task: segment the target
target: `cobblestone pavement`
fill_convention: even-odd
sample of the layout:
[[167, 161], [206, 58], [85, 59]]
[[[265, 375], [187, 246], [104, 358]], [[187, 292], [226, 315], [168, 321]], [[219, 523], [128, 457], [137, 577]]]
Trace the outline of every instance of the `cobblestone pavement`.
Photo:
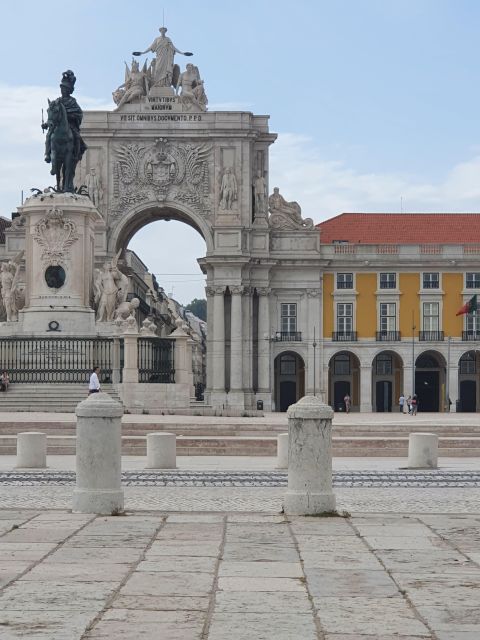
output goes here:
[[122, 517], [98, 517], [58, 511], [18, 510], [0, 510], [0, 636], [2, 640], [159, 640], [387, 640], [477, 640], [480, 636], [480, 556], [479, 545], [480, 509], [468, 515], [363, 514], [349, 518], [287, 518], [279, 514], [220, 512], [216, 513], [140, 512]]
[[[154, 471], [123, 471], [121, 480], [125, 486], [136, 486], [227, 487], [284, 487], [287, 483], [287, 473], [282, 471], [220, 471], [162, 470]], [[457, 471], [435, 470], [422, 471], [403, 470], [391, 471], [349, 471], [333, 472], [334, 487], [480, 487], [480, 471]], [[16, 486], [29, 485], [69, 485], [75, 483], [75, 473], [71, 471], [61, 471], [53, 470], [31, 471], [20, 470], [0, 472], [0, 485], [12, 485]]]
[[[280, 513], [282, 506], [282, 498], [285, 491], [284, 487], [178, 487], [126, 486], [125, 491], [126, 508], [134, 513], [139, 510], [186, 511], [234, 511]], [[474, 488], [376, 488], [335, 488], [339, 509], [354, 513], [469, 513], [480, 512], [480, 489]], [[8, 486], [0, 485], [0, 509], [70, 509], [74, 485], [51, 486]]]

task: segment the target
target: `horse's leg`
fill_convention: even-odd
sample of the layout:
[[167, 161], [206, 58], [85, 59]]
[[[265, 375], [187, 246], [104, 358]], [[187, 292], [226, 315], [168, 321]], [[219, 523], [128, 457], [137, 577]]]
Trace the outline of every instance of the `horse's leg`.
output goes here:
[[65, 155], [64, 162], [64, 191], [74, 192], [74, 187], [73, 183], [74, 177], [74, 171], [73, 148], [73, 144], [69, 145], [69, 149]]

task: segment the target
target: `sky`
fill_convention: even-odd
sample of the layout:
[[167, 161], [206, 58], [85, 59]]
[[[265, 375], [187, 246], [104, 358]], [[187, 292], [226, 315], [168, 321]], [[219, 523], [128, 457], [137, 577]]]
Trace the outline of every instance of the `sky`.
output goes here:
[[[52, 0], [46, 4], [31, 0], [18, 0], [2, 5], [0, 52], [3, 64], [0, 79], [0, 215], [8, 217], [20, 202], [20, 192], [52, 183], [43, 159], [44, 137], [40, 127], [42, 106], [45, 110], [48, 97], [57, 97], [61, 72], [70, 67], [77, 76], [75, 96], [83, 109], [111, 108], [111, 93], [123, 80], [124, 60], [130, 61], [132, 50], [146, 50], [158, 33], [163, 9], [169, 36], [180, 50], [190, 50], [204, 80], [210, 109], [246, 110], [270, 115], [270, 128], [280, 136], [270, 152], [270, 190], [277, 185], [286, 199], [299, 201], [304, 216], [318, 222], [344, 211], [480, 212], [480, 86], [478, 33], [480, 26], [480, 2], [473, 0], [247, 0], [241, 2], [229, 0], [143, 0], [141, 4], [117, 0], [84, 0], [80, 3]], [[204, 240], [191, 228], [176, 222], [157, 222], [143, 228], [129, 244], [157, 276], [159, 283], [182, 303], [204, 296], [204, 281], [195, 259], [205, 254]], [[176, 58], [184, 68], [185, 57]]]

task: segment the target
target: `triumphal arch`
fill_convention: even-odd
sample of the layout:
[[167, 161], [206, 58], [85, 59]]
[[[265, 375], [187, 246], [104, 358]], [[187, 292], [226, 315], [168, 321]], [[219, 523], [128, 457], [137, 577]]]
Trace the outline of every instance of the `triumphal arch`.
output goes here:
[[[269, 150], [277, 135], [269, 131], [269, 116], [240, 111], [208, 111], [207, 87], [192, 54], [178, 50], [163, 28], [147, 50], [134, 52], [133, 61], [119, 72], [124, 80], [112, 94], [117, 107], [110, 111], [85, 111], [76, 131], [71, 116], [77, 113], [71, 100], [73, 72], [61, 94], [74, 135], [73, 154], [77, 153], [74, 193], [62, 188], [61, 175], [56, 189], [40, 190], [25, 202], [11, 228], [6, 232], [10, 274], [16, 273], [15, 261], [25, 265], [24, 287], [6, 283], [12, 294], [25, 297], [1, 328], [3, 336], [59, 336], [125, 339], [124, 358], [133, 353], [131, 343], [141, 331], [132, 318], [132, 300], [127, 300], [128, 276], [122, 268], [123, 253], [133, 235], [152, 220], [171, 219], [183, 222], [198, 230], [205, 242], [205, 255], [198, 260], [206, 277], [207, 325], [206, 404], [213, 407], [255, 408], [261, 400], [265, 409], [280, 408], [280, 394], [294, 400], [320, 386], [321, 344], [315, 353], [314, 334], [321, 335], [321, 316], [319, 235], [311, 219], [303, 219], [299, 204], [286, 201], [279, 189], [270, 185]], [[135, 373], [135, 359], [114, 382], [124, 386], [127, 377], [130, 402], [154, 404], [151, 384], [146, 392]], [[162, 402], [178, 407], [184, 401], [165, 393]], [[181, 341], [184, 330], [180, 322], [171, 336]], [[159, 251], [169, 252], [159, 237]], [[188, 362], [174, 367], [188, 369]], [[54, 140], [54, 128], [46, 133]]]

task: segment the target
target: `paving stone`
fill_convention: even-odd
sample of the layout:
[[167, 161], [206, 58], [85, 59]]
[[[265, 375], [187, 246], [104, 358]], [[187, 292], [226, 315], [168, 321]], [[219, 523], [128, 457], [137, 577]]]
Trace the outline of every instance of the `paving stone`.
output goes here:
[[279, 592], [257, 592], [253, 593], [243, 592], [216, 592], [215, 612], [250, 613], [281, 613], [292, 610], [299, 614], [310, 614], [312, 608], [310, 602], [307, 597], [306, 593], [277, 591]]
[[86, 547], [120, 547], [145, 548], [151, 540], [151, 536], [142, 536], [130, 534], [112, 536], [106, 535], [83, 535], [83, 530], [80, 535], [76, 535], [69, 540], [64, 546], [65, 548], [70, 547], [77, 548]]
[[159, 596], [163, 595], [198, 596], [205, 596], [212, 590], [213, 582], [213, 578], [210, 574], [202, 573], [183, 573], [167, 572], [163, 573], [153, 572], [134, 572], [121, 590], [121, 595], [150, 595]]
[[3, 561], [22, 561], [33, 562], [37, 561], [54, 549], [58, 543], [3, 543], [0, 538], [0, 559]]
[[243, 523], [247, 522], [252, 523], [281, 523], [285, 522], [285, 517], [282, 515], [275, 515], [256, 513], [251, 514], [247, 513], [232, 513], [227, 515], [227, 522], [232, 523]]
[[267, 561], [290, 562], [298, 562], [298, 555], [296, 549], [290, 547], [283, 547], [278, 545], [266, 544], [240, 543], [229, 543], [227, 542], [224, 547], [223, 558], [226, 561]]
[[[384, 564], [387, 569], [396, 573], [429, 573], [436, 574], [479, 571], [479, 569], [474, 563], [474, 557], [470, 561], [463, 555], [452, 549], [431, 549], [426, 554], [425, 550], [378, 550], [374, 553]], [[478, 556], [480, 560], [480, 552]]]
[[326, 569], [348, 569], [353, 571], [358, 570], [383, 570], [382, 566], [377, 558], [365, 548], [363, 552], [355, 552], [355, 554], [351, 554], [347, 551], [343, 552], [339, 551], [330, 552], [326, 551], [301, 551], [300, 554], [306, 567]]
[[324, 535], [346, 535], [355, 536], [356, 534], [354, 530], [350, 525], [347, 519], [343, 518], [315, 518], [291, 519], [291, 528], [295, 535], [323, 536]]
[[446, 549], [450, 548], [447, 543], [440, 538], [432, 535], [430, 537], [424, 536], [419, 537], [389, 536], [380, 536], [375, 535], [371, 536], [365, 536], [365, 539], [373, 549], [380, 549], [393, 550], [397, 549], [414, 550]]
[[452, 574], [436, 575], [413, 576], [409, 578], [404, 574], [393, 574], [394, 578], [402, 588], [406, 590], [408, 594], [415, 606], [448, 605], [459, 605], [465, 602], [472, 604], [476, 604], [480, 609], [480, 572], [475, 575], [471, 574], [462, 574], [462, 576], [452, 576]]
[[204, 514], [200, 513], [196, 514], [184, 513], [169, 515], [167, 522], [170, 523], [193, 523], [191, 522], [200, 523], [219, 523], [224, 521], [224, 515], [208, 514]]
[[26, 526], [11, 531], [0, 538], [2, 544], [11, 543], [19, 543], [23, 542], [28, 543], [42, 543], [61, 542], [67, 537], [76, 531], [78, 526], [62, 528], [29, 528]]
[[156, 556], [184, 556], [217, 557], [220, 550], [220, 544], [200, 543], [188, 543], [185, 541], [165, 541], [161, 540], [153, 542], [145, 557], [150, 560]]
[[60, 611], [55, 610], [51, 611], [47, 610], [38, 611], [26, 610], [19, 611], [2, 609], [0, 613], [0, 636], [2, 640], [80, 640], [89, 624], [97, 612], [67, 609]]
[[52, 562], [43, 562], [24, 575], [19, 581], [35, 581], [48, 582], [52, 581], [80, 582], [93, 582], [116, 581], [120, 582], [129, 571], [129, 565], [117, 564], [95, 563], [89, 562], [68, 564], [64, 563], [58, 563]]
[[314, 604], [318, 611], [318, 616], [323, 629], [326, 633], [363, 634], [378, 635], [383, 638], [386, 634], [423, 635], [428, 637], [429, 633], [424, 624], [418, 620], [403, 598], [399, 596], [388, 598], [346, 597], [313, 598]]
[[426, 635], [420, 635], [386, 634], [388, 635], [382, 634], [380, 635], [376, 634], [360, 635], [356, 633], [354, 634], [331, 634], [329, 633], [324, 636], [325, 640], [425, 640], [430, 640], [434, 637], [430, 634]]
[[100, 565], [107, 564], [131, 564], [137, 562], [141, 557], [144, 549], [118, 546], [112, 547], [75, 547], [63, 545], [52, 554], [45, 559], [42, 564], [48, 564], [53, 563], [58, 564], [62, 563], [67, 564], [75, 564], [89, 562], [94, 562]]
[[303, 571], [300, 563], [270, 562], [224, 562], [220, 563], [219, 574], [220, 577], [237, 577], [280, 578], [303, 578]]
[[164, 638], [170, 640], [200, 640], [202, 636], [202, 630], [194, 627], [181, 625], [175, 622], [167, 623], [134, 623], [111, 621], [100, 621], [92, 631], [82, 637], [82, 640], [158, 640]]
[[296, 539], [301, 552], [317, 551], [328, 552], [343, 552], [347, 551], [352, 554], [365, 552], [367, 549], [366, 545], [356, 536], [348, 536], [340, 535], [336, 536], [326, 535], [322, 536], [308, 535], [296, 535]]
[[398, 594], [398, 588], [388, 575], [382, 571], [359, 571], [314, 569], [309, 567], [305, 567], [306, 577], [309, 591], [313, 596], [318, 598], [336, 596], [341, 597], [364, 596], [370, 598], [378, 598], [394, 596]]
[[271, 592], [280, 591], [289, 592], [293, 591], [300, 592], [305, 592], [305, 585], [299, 578], [282, 578], [260, 577], [221, 577], [218, 582], [218, 590], [223, 591], [245, 591], [250, 593], [255, 592]]
[[28, 511], [29, 510], [24, 510], [0, 509], [0, 521], [5, 520], [11, 520], [24, 522], [40, 514], [40, 512], [36, 510]]
[[213, 573], [215, 570], [217, 559], [213, 557], [179, 556], [149, 556], [149, 559], [142, 562], [136, 567], [136, 571], [155, 572], [173, 572], [188, 573], [192, 572]]
[[18, 581], [0, 593], [0, 611], [7, 610], [24, 611], [28, 602], [28, 611], [55, 610], [91, 611], [95, 608], [101, 609], [105, 601], [118, 586], [116, 582], [79, 582], [73, 583], [58, 581], [38, 582]]
[[292, 612], [288, 614], [282, 613], [222, 613], [214, 611], [208, 636], [209, 640], [248, 640], [286, 640], [317, 640], [318, 636], [312, 614], [301, 615]]
[[394, 524], [356, 524], [355, 526], [361, 536], [370, 537], [397, 537], [400, 530], [403, 537], [432, 537], [433, 534], [430, 528], [421, 523], [400, 523]]
[[112, 608], [139, 610], [170, 611], [205, 611], [209, 608], [210, 596], [167, 596], [163, 595], [160, 599], [158, 596], [130, 595], [119, 594], [115, 599], [112, 605]]

